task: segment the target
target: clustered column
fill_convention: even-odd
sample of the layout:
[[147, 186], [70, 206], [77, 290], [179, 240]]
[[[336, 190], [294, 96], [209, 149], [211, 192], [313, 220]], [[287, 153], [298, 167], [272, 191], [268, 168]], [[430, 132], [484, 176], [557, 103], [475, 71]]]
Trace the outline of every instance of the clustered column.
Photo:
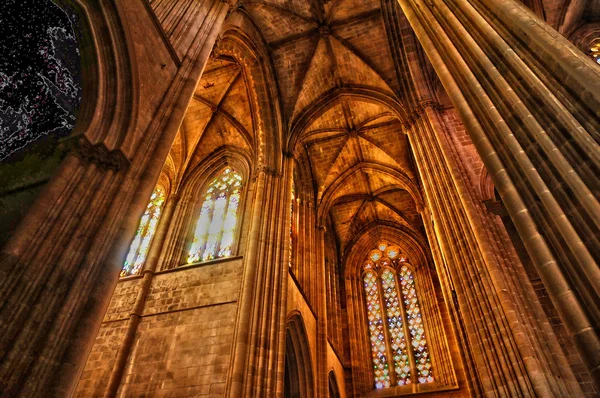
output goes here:
[[[416, 163], [421, 175], [435, 233], [441, 248], [444, 264], [437, 264], [439, 270], [449, 278], [456, 293], [466, 331], [468, 354], [472, 359], [479, 383], [471, 385], [477, 393], [487, 393], [492, 391], [513, 396], [537, 394], [543, 395], [566, 394], [568, 390], [575, 391], [578, 387], [564, 357], [555, 358], [552, 352], [540, 346], [541, 342], [549, 340], [557, 347], [554, 335], [542, 325], [531, 324], [530, 320], [522, 315], [522, 297], [532, 298], [526, 287], [519, 286], [509, 274], [517, 271], [521, 263], [512, 263], [505, 260], [510, 257], [486, 230], [495, 225], [487, 221], [482, 207], [478, 205], [462, 176], [464, 173], [451, 148], [439, 115], [432, 103], [425, 103], [421, 114], [417, 115], [408, 133], [414, 151]], [[530, 338], [538, 333], [539, 340]]]
[[292, 181], [291, 174], [291, 159], [286, 159], [283, 175], [265, 165], [256, 169], [254, 178], [256, 178], [254, 196], [251, 200], [253, 204], [250, 226], [244, 260], [244, 271], [234, 341], [233, 352], [227, 386], [227, 397], [268, 397], [283, 393], [285, 340], [285, 308], [287, 296], [287, 283], [289, 239], [290, 202]]
[[[145, 61], [138, 60], [129, 36], [123, 37], [130, 27], [117, 2], [84, 2], [86, 21], [92, 25], [88, 31], [97, 59], [89, 59], [90, 70], [96, 72], [95, 91], [99, 96], [86, 110], [94, 116], [79, 139], [79, 145], [65, 160], [0, 254], [0, 361], [0, 396], [71, 396], [99, 327], [122, 266], [127, 250], [161, 170], [227, 12], [228, 4], [213, 0], [200, 30], [191, 44], [154, 114], [147, 116], [148, 109], [139, 109], [138, 86], [133, 89], [128, 84], [137, 83], [137, 66], [148, 67]], [[139, 118], [153, 118], [146, 130], [138, 132]], [[146, 78], [156, 71], [147, 70]], [[117, 103], [117, 109], [107, 108]], [[159, 72], [155, 76], [165, 77]]]
[[596, 383], [600, 386], [600, 339], [597, 332], [600, 322], [600, 204], [598, 200], [600, 189], [600, 152], [598, 132], [600, 128], [600, 69], [562, 36], [515, 0], [398, 0], [402, 8], [466, 127], [538, 271], [563, 322], [575, 340], [581, 355]]

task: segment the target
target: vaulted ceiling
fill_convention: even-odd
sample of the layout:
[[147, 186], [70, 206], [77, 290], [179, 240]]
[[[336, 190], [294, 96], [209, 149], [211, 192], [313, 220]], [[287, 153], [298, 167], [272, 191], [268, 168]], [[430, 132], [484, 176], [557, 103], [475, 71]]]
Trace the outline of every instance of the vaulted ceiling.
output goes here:
[[[310, 170], [307, 179], [317, 205], [334, 224], [334, 232], [342, 248], [358, 235], [372, 226], [383, 223], [398, 225], [407, 230], [422, 234], [422, 222], [413, 196], [418, 189], [417, 174], [412, 164], [409, 145], [399, 120], [388, 107], [352, 94], [354, 89], [380, 93], [399, 102], [400, 84], [388, 41], [380, 0], [334, 0], [330, 1], [286, 0], [253, 0], [244, 2], [239, 12], [256, 27], [267, 46], [276, 77], [284, 126], [288, 129], [318, 103], [319, 112], [312, 114], [301, 130], [294, 151], [296, 160]], [[253, 113], [248, 96], [247, 71], [233, 60], [219, 57], [209, 60], [168, 159], [170, 172], [178, 182], [203, 159], [220, 146], [232, 145], [252, 153], [255, 139]], [[343, 89], [345, 94], [341, 96], [331, 95]]]
[[[308, 166], [316, 204], [333, 222], [334, 231], [342, 250], [355, 237], [370, 227], [381, 223], [394, 224], [417, 233], [422, 233], [422, 221], [413, 197], [417, 184], [417, 174], [412, 165], [409, 144], [396, 115], [387, 107], [353, 94], [353, 90], [359, 89], [382, 94], [400, 102], [401, 85], [398, 76], [402, 75], [395, 67], [384, 20], [381, 0], [343, 0], [319, 1], [297, 0], [246, 0], [242, 10], [260, 31], [269, 49], [277, 78], [284, 118], [290, 128], [310, 110], [320, 109], [302, 129], [294, 150], [296, 160]], [[331, 95], [343, 89], [347, 95], [340, 96]]]
[[270, 50], [278, 81], [284, 115], [290, 122], [319, 99], [341, 87], [366, 87], [392, 94], [398, 91], [399, 84], [394, 70], [379, 1], [334, 0], [325, 2], [304, 0], [254, 0], [244, 2], [244, 11], [260, 30]]
[[[424, 236], [422, 220], [418, 211], [419, 177], [411, 158], [411, 149], [397, 116], [391, 109], [372, 99], [365, 98], [364, 93], [375, 92], [402, 104], [403, 88], [410, 75], [397, 64], [398, 51], [393, 52], [391, 43], [400, 41], [385, 22], [391, 8], [396, 16], [401, 14], [396, 0], [246, 0], [237, 11], [258, 31], [268, 51], [275, 75], [285, 134], [301, 125], [293, 152], [297, 163], [311, 174], [306, 176], [318, 209], [331, 221], [342, 251], [358, 235], [378, 224], [395, 225], [419, 235]], [[178, 181], [198, 163], [220, 146], [231, 145], [251, 153], [255, 150], [254, 114], [248, 94], [247, 71], [231, 59], [221, 57], [209, 61], [190, 106], [168, 160], [170, 172]], [[578, 0], [588, 12], [600, 12], [595, 3]], [[553, 0], [543, 0], [548, 11], [558, 3]]]
[[311, 124], [300, 137], [297, 147], [298, 161], [309, 163], [317, 204], [330, 216], [341, 250], [358, 235], [381, 223], [393, 224], [422, 235], [422, 221], [413, 196], [417, 190], [417, 174], [413, 166], [407, 137], [402, 133], [402, 124], [385, 106], [351, 97], [341, 98]]
[[186, 173], [190, 172], [199, 163], [218, 148], [226, 145], [233, 146], [250, 154], [253, 152], [254, 138], [253, 116], [249, 99], [247, 82], [244, 70], [240, 65], [232, 60], [210, 58], [183, 121], [167, 160], [172, 181], [180, 182]]

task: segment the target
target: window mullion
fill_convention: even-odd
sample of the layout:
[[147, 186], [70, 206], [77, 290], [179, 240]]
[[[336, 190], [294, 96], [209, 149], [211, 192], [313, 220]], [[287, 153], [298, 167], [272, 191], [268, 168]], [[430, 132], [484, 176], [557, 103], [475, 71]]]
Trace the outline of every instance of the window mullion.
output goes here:
[[414, 352], [412, 344], [412, 337], [408, 323], [408, 318], [407, 313], [405, 307], [405, 298], [402, 292], [402, 287], [400, 279], [397, 270], [394, 274], [396, 282], [396, 287], [398, 295], [400, 302], [401, 311], [403, 320], [402, 325], [406, 340], [407, 344], [407, 352], [409, 359], [409, 364], [411, 371], [411, 375], [410, 379], [412, 384], [417, 384], [417, 373], [416, 364], [414, 356]]
[[383, 322], [383, 326], [387, 360], [388, 366], [388, 373], [390, 377], [390, 386], [397, 386], [397, 380], [393, 358], [393, 353], [391, 349], [391, 336], [388, 327], [387, 307], [384, 296], [383, 292], [381, 275], [384, 269], [381, 269], [377, 274], [377, 286], [378, 290], [381, 309], [381, 313]]
[[217, 239], [217, 241], [215, 249], [215, 258], [217, 258], [218, 257], [222, 241], [225, 225], [224, 223], [226, 219], [229, 207], [231, 195], [231, 192], [228, 192], [226, 196], [226, 205], [225, 203], [221, 226]]

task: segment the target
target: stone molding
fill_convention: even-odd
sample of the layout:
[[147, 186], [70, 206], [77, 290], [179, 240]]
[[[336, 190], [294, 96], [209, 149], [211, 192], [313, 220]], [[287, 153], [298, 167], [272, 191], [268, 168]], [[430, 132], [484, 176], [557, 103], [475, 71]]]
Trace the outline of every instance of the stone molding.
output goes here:
[[73, 149], [74, 154], [81, 159], [87, 162], [96, 164], [103, 168], [118, 170], [126, 169], [130, 163], [129, 159], [118, 149], [110, 150], [104, 145], [102, 143], [96, 144], [92, 144], [84, 136], [78, 140]]

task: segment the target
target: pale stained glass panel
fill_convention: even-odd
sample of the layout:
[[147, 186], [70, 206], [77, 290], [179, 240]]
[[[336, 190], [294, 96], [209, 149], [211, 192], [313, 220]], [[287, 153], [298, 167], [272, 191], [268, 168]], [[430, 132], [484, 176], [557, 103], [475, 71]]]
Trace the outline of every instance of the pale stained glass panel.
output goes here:
[[599, 64], [600, 64], [600, 41], [598, 41], [590, 47], [590, 54], [593, 59]]
[[213, 208], [213, 201], [211, 195], [207, 195], [202, 206], [199, 219], [197, 223], [189, 258], [187, 262], [195, 262], [199, 260], [199, 255], [206, 242], [208, 234], [208, 228], [210, 224], [210, 219]]
[[431, 359], [427, 344], [424, 325], [419, 306], [413, 274], [405, 256], [401, 252], [399, 246], [391, 246], [383, 242], [368, 253], [368, 260], [363, 264], [364, 276], [364, 286], [367, 304], [367, 315], [374, 370], [375, 387], [379, 389], [392, 385], [402, 386], [414, 383], [430, 383], [434, 381]]
[[230, 256], [232, 252], [235, 236], [242, 183], [242, 177], [231, 168], [226, 168], [219, 177], [213, 180], [207, 189], [199, 218], [195, 230], [193, 239], [188, 258], [188, 263], [203, 261]]
[[152, 240], [156, 231], [162, 208], [165, 198], [164, 193], [161, 189], [157, 188], [153, 193], [149, 202], [146, 210], [140, 221], [136, 234], [132, 242], [122, 270], [120, 275], [121, 277], [138, 274], [141, 270], [146, 258]]

